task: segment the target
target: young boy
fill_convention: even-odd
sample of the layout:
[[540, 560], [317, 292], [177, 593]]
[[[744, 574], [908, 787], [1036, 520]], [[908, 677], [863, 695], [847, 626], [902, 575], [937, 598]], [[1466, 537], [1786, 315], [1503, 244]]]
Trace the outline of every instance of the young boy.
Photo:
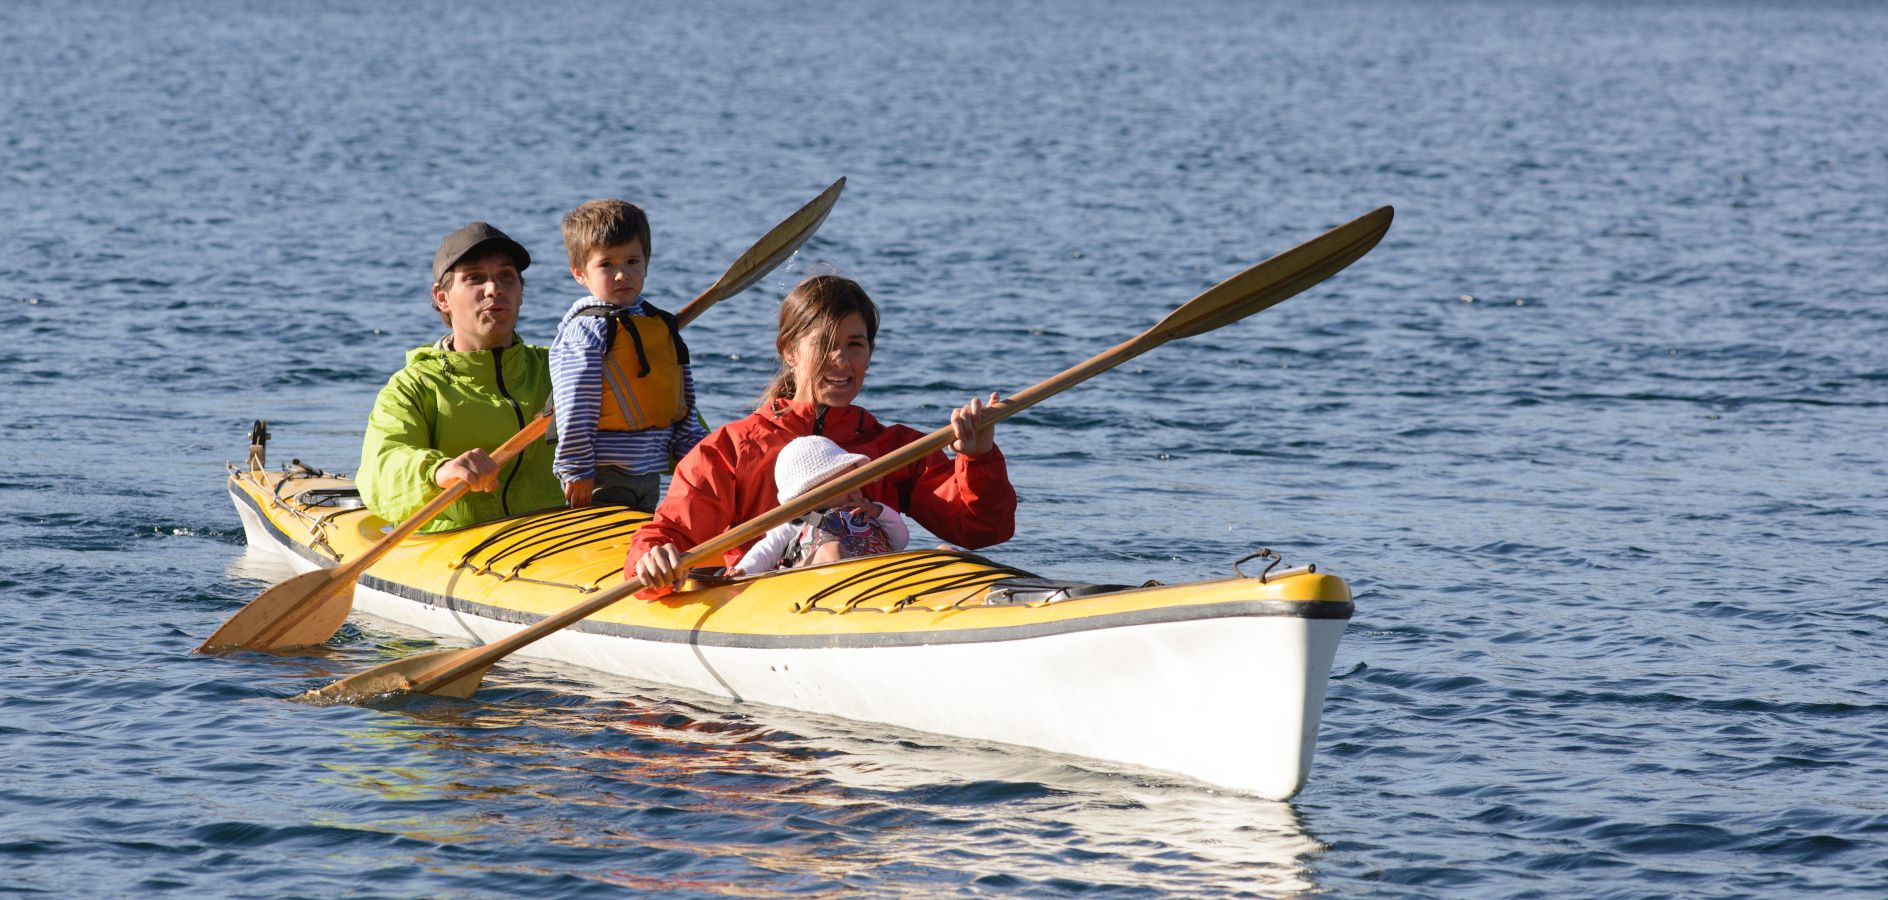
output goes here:
[[705, 436], [696, 408], [687, 348], [679, 336], [673, 316], [642, 301], [641, 295], [650, 252], [650, 230], [644, 211], [628, 202], [613, 199], [585, 202], [563, 218], [562, 229], [572, 276], [590, 295], [575, 302], [562, 319], [549, 353], [557, 433], [554, 467], [570, 507], [612, 503], [652, 512], [659, 499], [660, 476]]

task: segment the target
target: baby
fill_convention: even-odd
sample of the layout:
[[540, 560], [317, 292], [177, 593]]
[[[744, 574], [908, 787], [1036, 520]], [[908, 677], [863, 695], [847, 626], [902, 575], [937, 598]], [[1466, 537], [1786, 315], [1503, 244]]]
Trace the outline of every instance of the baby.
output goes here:
[[[885, 504], [871, 501], [855, 490], [832, 507], [777, 526], [760, 539], [727, 574], [734, 576], [763, 573], [778, 568], [801, 567], [905, 549], [909, 540], [908, 528], [899, 512]], [[809, 436], [792, 439], [776, 458], [775, 477], [779, 501], [784, 503], [871, 460], [867, 456], [846, 452], [827, 437]]]

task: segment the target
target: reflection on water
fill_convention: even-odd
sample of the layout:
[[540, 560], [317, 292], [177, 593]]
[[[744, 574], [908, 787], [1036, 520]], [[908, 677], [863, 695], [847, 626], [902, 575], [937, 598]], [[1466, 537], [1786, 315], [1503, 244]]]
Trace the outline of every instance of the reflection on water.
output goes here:
[[[354, 713], [329, 781], [361, 798], [339, 807], [352, 815], [327, 823], [444, 844], [526, 842], [558, 848], [590, 862], [570, 869], [598, 882], [639, 889], [738, 894], [789, 883], [819, 894], [917, 881], [995, 887], [1105, 885], [1200, 893], [1294, 893], [1316, 889], [1308, 866], [1324, 846], [1307, 834], [1292, 806], [1136, 776], [1095, 770], [1086, 762], [772, 709], [677, 698], [674, 690], [647, 691], [634, 684], [584, 673], [581, 681], [535, 663], [494, 673], [476, 702], [413, 696]], [[610, 861], [624, 852], [653, 861], [627, 868]]]
[[297, 572], [276, 552], [251, 545], [245, 545], [244, 551], [231, 560], [226, 571], [230, 578], [258, 581], [262, 586], [257, 588], [258, 594], [269, 585], [275, 584], [294, 576]]

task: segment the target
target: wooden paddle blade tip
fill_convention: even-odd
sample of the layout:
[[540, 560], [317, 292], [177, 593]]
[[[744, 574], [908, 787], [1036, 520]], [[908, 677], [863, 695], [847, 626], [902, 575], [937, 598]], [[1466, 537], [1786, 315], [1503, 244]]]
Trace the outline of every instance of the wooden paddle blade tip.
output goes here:
[[1374, 248], [1386, 233], [1394, 217], [1393, 207], [1383, 206], [1274, 256], [1218, 284], [1172, 312], [1146, 334], [1162, 342], [1204, 333], [1237, 321], [1284, 301], [1338, 273]]
[[267, 651], [319, 645], [334, 637], [352, 610], [352, 582], [333, 577], [336, 570], [325, 569], [300, 574], [271, 587], [235, 613], [196, 649], [200, 653], [239, 649]]
[[356, 704], [401, 693], [424, 693], [468, 699], [476, 692], [492, 662], [455, 674], [453, 670], [462, 668], [461, 662], [477, 660], [477, 648], [431, 651], [380, 665], [300, 695], [298, 699], [324, 704], [345, 703]]
[[350, 704], [361, 704], [374, 699], [409, 692], [413, 686], [405, 671], [406, 659], [390, 664], [379, 666], [333, 682], [320, 688], [298, 695], [296, 699], [321, 705]]
[[830, 212], [847, 180], [842, 176], [826, 189], [771, 230], [737, 259], [716, 283], [677, 312], [675, 317], [678, 327], [687, 325], [712, 305], [746, 290], [788, 259], [814, 234]]

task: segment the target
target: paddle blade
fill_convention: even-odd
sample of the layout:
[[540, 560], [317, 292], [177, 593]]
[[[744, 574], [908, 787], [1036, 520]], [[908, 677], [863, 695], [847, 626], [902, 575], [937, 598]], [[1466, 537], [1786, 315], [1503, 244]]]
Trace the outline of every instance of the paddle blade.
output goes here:
[[336, 569], [321, 569], [297, 575], [268, 589], [237, 612], [198, 647], [197, 652], [239, 648], [255, 650], [270, 650], [323, 644], [336, 633], [351, 612], [353, 582], [344, 578], [338, 578]]
[[677, 314], [677, 326], [684, 326], [703, 310], [714, 303], [739, 293], [754, 284], [791, 256], [811, 237], [832, 209], [845, 185], [846, 179], [842, 176], [816, 197], [779, 224], [736, 260], [716, 283]]
[[1196, 335], [1235, 322], [1291, 297], [1335, 274], [1373, 249], [1389, 229], [1393, 216], [1393, 207], [1385, 206], [1366, 214], [1254, 266], [1226, 280], [1172, 312], [1147, 333], [1164, 341]]
[[476, 652], [477, 648], [434, 651], [382, 664], [301, 695], [298, 699], [328, 703], [357, 703], [376, 696], [409, 691], [468, 699], [475, 693], [490, 666], [489, 662], [460, 673], [451, 673], [460, 662]]

